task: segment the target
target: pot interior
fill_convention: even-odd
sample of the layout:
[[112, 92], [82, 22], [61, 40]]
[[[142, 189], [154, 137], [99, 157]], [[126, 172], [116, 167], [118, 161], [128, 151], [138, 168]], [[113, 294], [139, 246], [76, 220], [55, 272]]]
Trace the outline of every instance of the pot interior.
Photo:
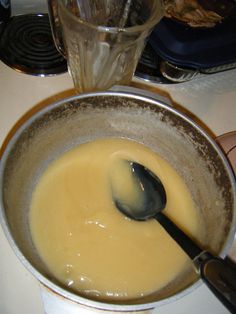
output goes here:
[[[39, 177], [50, 162], [69, 149], [81, 143], [103, 137], [124, 137], [140, 142], [149, 147], [165, 159], [174, 167], [184, 180], [189, 188], [205, 223], [205, 232], [198, 241], [206, 248], [217, 254], [224, 254], [229, 239], [232, 235], [234, 215], [234, 194], [232, 186], [232, 181], [227, 164], [214, 143], [210, 138], [190, 121], [172, 108], [153, 100], [129, 94], [107, 92], [86, 96], [80, 96], [65, 100], [46, 108], [28, 120], [15, 134], [5, 150], [2, 162], [2, 199], [3, 209], [8, 229], [15, 243], [17, 254], [26, 258], [26, 265], [30, 263], [36, 276], [41, 273], [40, 280], [44, 282], [45, 278], [60, 287], [62, 295], [67, 288], [62, 286], [56, 279], [52, 277], [47, 268], [40, 258], [32, 242], [29, 229], [28, 215], [32, 192]], [[172, 296], [190, 286], [198, 279], [192, 268], [187, 271], [162, 290], [148, 297], [138, 300], [129, 300], [126, 304], [141, 304], [157, 301]]]

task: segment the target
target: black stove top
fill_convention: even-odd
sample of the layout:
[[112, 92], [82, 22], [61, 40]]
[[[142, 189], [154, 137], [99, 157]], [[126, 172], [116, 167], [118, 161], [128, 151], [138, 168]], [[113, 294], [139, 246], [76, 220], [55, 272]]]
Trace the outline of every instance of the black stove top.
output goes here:
[[[135, 76], [150, 82], [159, 83], [168, 83], [183, 82], [200, 75], [214, 73], [220, 71], [236, 68], [235, 49], [235, 37], [234, 30], [226, 26], [230, 23], [236, 23], [231, 21], [220, 26], [220, 29], [206, 30], [193, 30], [176, 24], [176, 22], [163, 19], [156, 27], [152, 33], [140, 59], [135, 72]], [[18, 71], [33, 75], [44, 76], [60, 74], [67, 71], [67, 63], [63, 56], [56, 49], [53, 39], [48, 14], [25, 14], [11, 17], [7, 22], [0, 24], [0, 58], [4, 63]], [[171, 49], [162, 50], [162, 43], [174, 45], [173, 53], [176, 54], [177, 48], [184, 46], [181, 41], [184, 36], [184, 44], [195, 39], [197, 33], [202, 35], [198, 37], [202, 40], [203, 34], [213, 40], [212, 32], [218, 36], [218, 30], [224, 31], [228, 38], [229, 44], [226, 49], [222, 50], [227, 52], [220, 54], [226, 64], [203, 70], [196, 68], [189, 67], [188, 61], [184, 53], [184, 63], [176, 63], [176, 60], [171, 60]], [[225, 61], [225, 54], [231, 56], [230, 62]], [[206, 53], [197, 55], [206, 59]], [[213, 48], [214, 54], [219, 56], [219, 51], [215, 52]], [[173, 30], [167, 27], [174, 24]], [[212, 49], [209, 56], [212, 61]], [[225, 35], [222, 40], [225, 46]], [[209, 44], [209, 39], [204, 41]], [[225, 32], [225, 28], [230, 31]], [[180, 44], [177, 40], [180, 40]]]
[[[56, 48], [53, 39], [48, 14], [25, 14], [11, 17], [8, 21], [0, 25], [0, 59], [6, 64], [16, 70], [23, 73], [40, 76], [47, 76], [59, 74], [67, 71], [67, 65], [66, 61]], [[148, 42], [139, 62], [135, 74], [136, 77], [149, 81], [161, 83], [169, 83], [161, 74], [159, 68], [159, 59], [152, 47], [151, 47]]]
[[67, 65], [66, 61], [57, 50], [54, 43], [51, 31], [49, 19], [47, 14], [31, 14], [27, 15], [20, 15], [12, 17], [5, 23], [1, 24], [0, 49], [0, 58], [4, 63], [18, 71], [29, 74], [43, 76], [59, 74], [67, 71]]

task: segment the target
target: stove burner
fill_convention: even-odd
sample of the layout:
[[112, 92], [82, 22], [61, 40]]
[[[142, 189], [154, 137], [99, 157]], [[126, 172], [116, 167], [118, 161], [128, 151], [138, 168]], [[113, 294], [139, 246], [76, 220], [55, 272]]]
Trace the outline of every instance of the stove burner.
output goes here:
[[160, 58], [153, 49], [151, 45], [147, 43], [145, 48], [140, 59], [135, 72], [135, 76], [140, 79], [142, 79], [149, 82], [156, 83], [163, 83], [167, 84], [172, 83], [164, 77], [162, 75], [160, 71], [160, 64], [161, 60]]
[[57, 50], [54, 44], [50, 26], [49, 19], [47, 14], [28, 14], [26, 15], [22, 15], [11, 17], [9, 21], [1, 25], [0, 48], [0, 59], [6, 64], [14, 69], [27, 74], [42, 76], [52, 75], [62, 73], [67, 71], [67, 65], [66, 61]]

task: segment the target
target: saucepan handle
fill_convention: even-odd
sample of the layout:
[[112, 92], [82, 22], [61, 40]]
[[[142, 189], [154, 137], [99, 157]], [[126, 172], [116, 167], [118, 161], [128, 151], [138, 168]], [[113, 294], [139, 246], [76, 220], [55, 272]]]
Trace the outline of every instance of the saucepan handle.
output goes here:
[[59, 1], [57, 0], [47, 0], [48, 7], [48, 11], [52, 34], [57, 50], [66, 58], [66, 52], [63, 41], [61, 27], [58, 13], [58, 9]]
[[230, 162], [235, 175], [236, 175], [236, 131], [231, 131], [233, 132], [226, 133], [216, 138], [216, 141], [225, 153], [227, 157]]

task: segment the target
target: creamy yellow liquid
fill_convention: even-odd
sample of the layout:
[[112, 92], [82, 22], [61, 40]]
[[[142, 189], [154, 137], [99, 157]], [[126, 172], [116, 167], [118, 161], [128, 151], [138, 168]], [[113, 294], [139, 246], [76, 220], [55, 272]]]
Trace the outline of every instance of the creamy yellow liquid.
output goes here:
[[[112, 200], [110, 177], [120, 159], [127, 159], [136, 161], [146, 166], [159, 176], [165, 187], [167, 194], [167, 206], [165, 211], [180, 227], [196, 238], [201, 231], [201, 221], [190, 194], [184, 182], [174, 169], [164, 160], [143, 145], [126, 139], [116, 139], [101, 139], [81, 145], [66, 153], [50, 165], [40, 179], [33, 194], [30, 215], [30, 224], [33, 240], [41, 257], [53, 275], [64, 284], [81, 293], [94, 297], [117, 299], [125, 299], [136, 298], [150, 294], [165, 286], [183, 271], [191, 263], [188, 258], [155, 219], [144, 222], [135, 221], [126, 217], [117, 210]], [[123, 180], [122, 184], [129, 189], [129, 180]], [[118, 167], [122, 178], [122, 167]], [[126, 192], [126, 187], [121, 189]]]

